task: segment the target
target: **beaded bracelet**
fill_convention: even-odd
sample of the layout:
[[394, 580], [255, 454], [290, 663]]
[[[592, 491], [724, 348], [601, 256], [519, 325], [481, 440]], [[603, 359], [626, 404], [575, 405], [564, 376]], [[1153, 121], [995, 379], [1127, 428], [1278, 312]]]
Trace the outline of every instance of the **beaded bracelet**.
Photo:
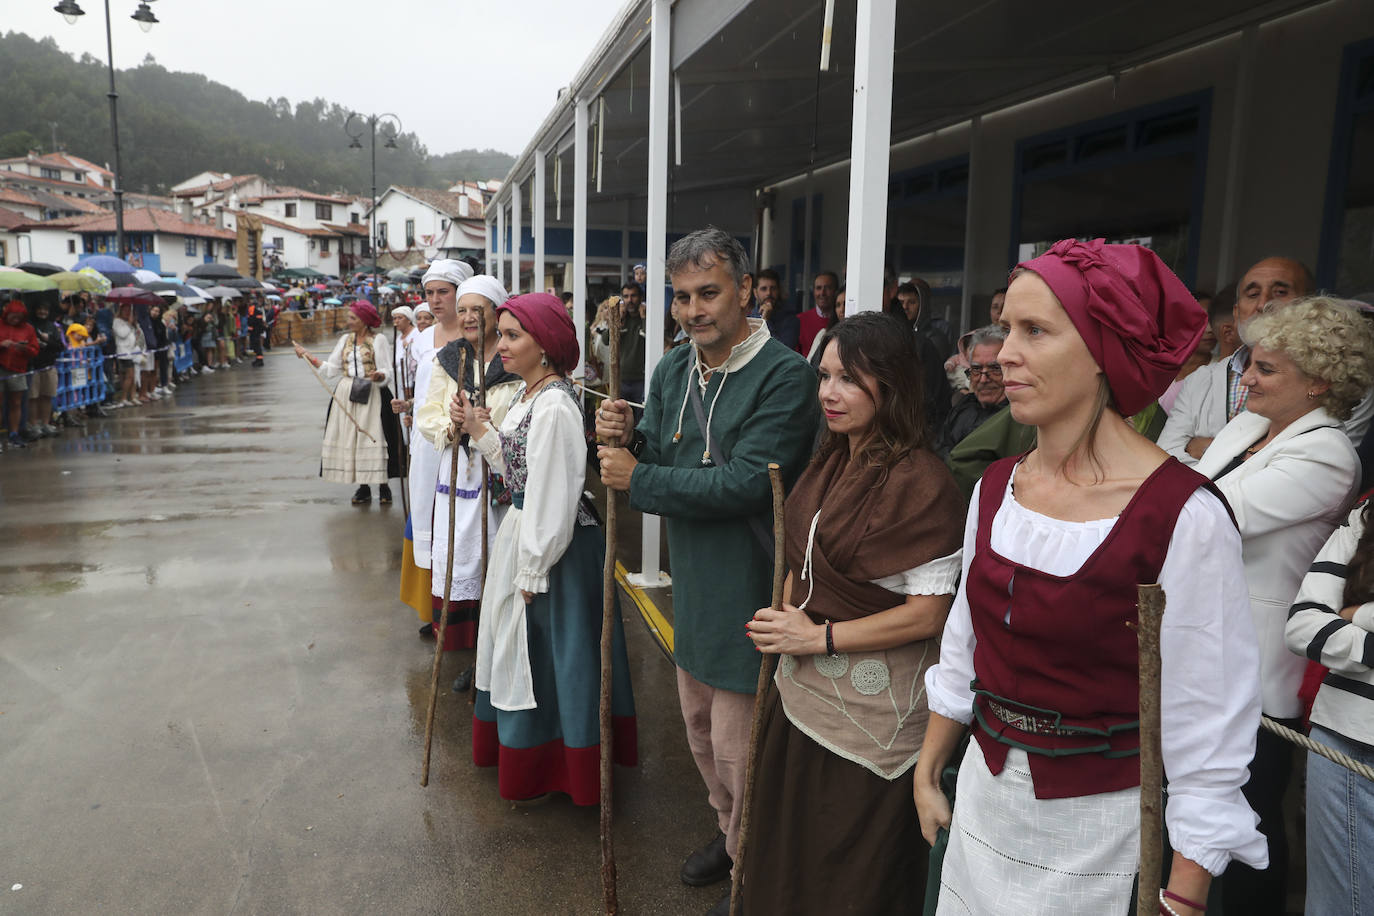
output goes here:
[[1162, 898], [1166, 898], [1173, 901], [1202, 912], [1206, 912], [1206, 906], [1191, 900], [1166, 889], [1161, 889]]

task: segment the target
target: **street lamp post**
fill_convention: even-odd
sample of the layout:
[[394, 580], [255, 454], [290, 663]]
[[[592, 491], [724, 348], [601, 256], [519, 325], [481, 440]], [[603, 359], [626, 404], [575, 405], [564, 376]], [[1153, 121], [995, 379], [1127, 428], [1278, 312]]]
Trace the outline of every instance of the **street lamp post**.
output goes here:
[[401, 120], [395, 115], [390, 113], [363, 115], [355, 112], [350, 114], [345, 126], [345, 131], [351, 138], [349, 149], [362, 149], [361, 138], [365, 132], [370, 136], [371, 170], [371, 206], [369, 212], [369, 246], [373, 255], [372, 280], [373, 295], [377, 293], [378, 250], [375, 211], [377, 204], [376, 165], [376, 142], [379, 125], [385, 138], [384, 148], [397, 149], [396, 139], [402, 129]]
[[[115, 72], [113, 63], [112, 40], [109, 0], [104, 0], [109, 88], [107, 95], [109, 99], [113, 152], [113, 187], [116, 240], [116, 256], [123, 258], [127, 254], [124, 235], [120, 146], [117, 116], [117, 94], [115, 86]], [[147, 32], [159, 21], [152, 12], [148, 4], [155, 0], [143, 0], [131, 17], [139, 23], [140, 28]], [[75, 0], [62, 0], [53, 9], [74, 25], [85, 12]]]

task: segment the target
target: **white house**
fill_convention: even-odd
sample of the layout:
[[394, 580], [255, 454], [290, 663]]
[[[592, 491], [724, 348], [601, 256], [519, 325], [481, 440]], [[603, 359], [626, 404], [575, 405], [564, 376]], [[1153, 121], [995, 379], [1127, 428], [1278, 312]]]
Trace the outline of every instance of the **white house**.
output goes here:
[[256, 173], [236, 176], [230, 175], [202, 183], [185, 186], [185, 182], [172, 189], [171, 196], [180, 203], [189, 204], [194, 208], [206, 208], [216, 205], [237, 207], [240, 200], [274, 193], [277, 189]]
[[382, 266], [418, 264], [438, 258], [456, 258], [467, 254], [480, 255], [485, 241], [482, 190], [475, 188], [459, 193], [419, 187], [391, 185], [379, 198], [375, 216], [379, 261]]
[[312, 229], [321, 228], [328, 224], [338, 225], [361, 222], [361, 213], [355, 210], [355, 204], [351, 198], [339, 196], [324, 195], [292, 188], [283, 188], [272, 192], [256, 196], [239, 195], [239, 207], [251, 213], [281, 221], [301, 229]]
[[[236, 264], [236, 232], [212, 225], [187, 221], [176, 214], [153, 207], [124, 211], [125, 257], [130, 263], [159, 273], [183, 276], [191, 268], [204, 263]], [[80, 254], [113, 253], [115, 249], [115, 221], [112, 213], [73, 225], [70, 230], [80, 238]]]
[[357, 268], [361, 262], [367, 240], [367, 227], [354, 223], [326, 223], [312, 229], [246, 209], [241, 211], [225, 210], [223, 216], [226, 228], [236, 230], [238, 213], [250, 214], [261, 220], [264, 263], [269, 271], [282, 268], [309, 267], [324, 273], [341, 277]]
[[31, 177], [82, 185], [96, 189], [113, 189], [113, 174], [110, 170], [89, 161], [65, 152], [43, 154], [31, 150], [26, 156], [0, 159], [0, 170], [13, 172]]
[[35, 261], [49, 263], [69, 268], [81, 257], [81, 237], [71, 230], [75, 225], [91, 218], [89, 217], [71, 217], [62, 219], [43, 221], [26, 221], [16, 225], [10, 230], [14, 237], [14, 244], [9, 256], [10, 262]]

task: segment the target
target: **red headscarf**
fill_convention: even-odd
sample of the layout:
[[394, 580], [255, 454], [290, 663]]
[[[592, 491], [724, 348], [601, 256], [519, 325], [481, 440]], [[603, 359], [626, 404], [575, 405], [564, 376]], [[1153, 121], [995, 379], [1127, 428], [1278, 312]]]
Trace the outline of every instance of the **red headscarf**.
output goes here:
[[375, 307], [365, 300], [354, 300], [349, 305], [350, 311], [369, 328], [378, 328], [381, 323], [381, 318]]
[[498, 309], [498, 313], [508, 311], [517, 319], [525, 331], [535, 339], [555, 369], [563, 374], [569, 371], [577, 364], [580, 354], [580, 348], [572, 320], [559, 297], [546, 293], [531, 293], [510, 298]]
[[1107, 245], [1102, 238], [1087, 242], [1060, 240], [1041, 256], [1017, 266], [1037, 273], [1059, 300], [1105, 376], [1119, 412], [1128, 417], [1145, 408], [1166, 390], [1202, 337], [1208, 318], [1187, 288], [1151, 250], [1137, 245]]

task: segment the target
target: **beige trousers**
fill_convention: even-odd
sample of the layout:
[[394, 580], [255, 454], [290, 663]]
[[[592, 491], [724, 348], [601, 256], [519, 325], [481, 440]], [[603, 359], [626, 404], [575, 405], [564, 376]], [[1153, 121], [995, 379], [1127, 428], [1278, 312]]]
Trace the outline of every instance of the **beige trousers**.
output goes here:
[[677, 668], [678, 692], [689, 745], [699, 771], [708, 790], [708, 800], [717, 813], [719, 829], [726, 835], [726, 849], [732, 860], [737, 858], [739, 825], [742, 812], [747, 758], [754, 701], [754, 696], [712, 687], [695, 679], [682, 668]]

